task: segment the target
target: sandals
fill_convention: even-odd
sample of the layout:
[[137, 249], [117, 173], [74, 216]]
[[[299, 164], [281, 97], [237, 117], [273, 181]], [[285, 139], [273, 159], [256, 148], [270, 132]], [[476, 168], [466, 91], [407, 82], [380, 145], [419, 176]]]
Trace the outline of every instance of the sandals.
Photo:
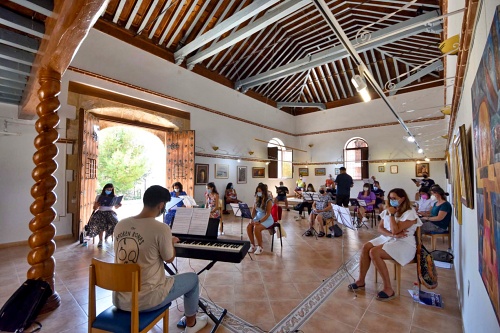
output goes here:
[[305, 236], [309, 236], [308, 237], [313, 235], [311, 231], [312, 230], [307, 230], [304, 234]]
[[318, 237], [324, 237], [325, 235], [326, 234], [322, 231], [321, 230], [318, 234]]
[[376, 300], [381, 301], [388, 301], [394, 299], [396, 296], [395, 292], [390, 296], [385, 293], [384, 291], [380, 291], [377, 295]]
[[361, 285], [363, 286], [359, 286], [355, 283], [353, 283], [348, 285], [348, 290], [351, 291], [363, 289], [365, 288], [365, 284]]

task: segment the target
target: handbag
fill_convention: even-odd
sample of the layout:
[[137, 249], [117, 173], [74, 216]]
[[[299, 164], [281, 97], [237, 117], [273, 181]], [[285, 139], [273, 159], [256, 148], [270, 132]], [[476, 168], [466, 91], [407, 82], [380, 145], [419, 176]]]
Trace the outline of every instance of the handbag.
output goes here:
[[439, 250], [435, 250], [430, 253], [435, 261], [439, 261], [449, 263], [453, 263], [454, 255], [446, 251]]
[[435, 289], [438, 285], [438, 277], [436, 268], [432, 254], [426, 249], [424, 245], [420, 244], [417, 249], [417, 266], [418, 276], [420, 281], [423, 285], [429, 289]]

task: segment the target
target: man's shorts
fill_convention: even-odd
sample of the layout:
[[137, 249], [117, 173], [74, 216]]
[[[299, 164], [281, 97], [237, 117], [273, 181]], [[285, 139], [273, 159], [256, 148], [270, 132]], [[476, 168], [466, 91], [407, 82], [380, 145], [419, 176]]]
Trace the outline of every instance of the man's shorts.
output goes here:
[[287, 197], [285, 196], [287, 195], [278, 195], [277, 198], [278, 201], [285, 201]]

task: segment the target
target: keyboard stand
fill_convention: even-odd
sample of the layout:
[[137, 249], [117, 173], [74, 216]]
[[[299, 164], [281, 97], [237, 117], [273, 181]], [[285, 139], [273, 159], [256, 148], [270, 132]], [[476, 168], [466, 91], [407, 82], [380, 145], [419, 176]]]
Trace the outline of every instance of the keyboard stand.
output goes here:
[[[223, 309], [222, 313], [221, 314], [218, 319], [212, 312], [209, 312], [205, 304], [200, 300], [199, 301], [199, 306], [203, 311], [203, 312], [209, 316], [211, 320], [215, 323], [215, 325], [211, 331], [210, 332], [210, 333], [214, 333], [222, 322], [224, 317], [227, 313], [227, 309]], [[213, 260], [208, 264], [200, 271], [196, 274], [199, 275], [205, 271], [211, 269], [217, 261]], [[175, 275], [175, 273], [171, 270], [172, 269], [166, 265], [168, 264], [164, 262], [164, 267], [167, 272], [171, 275]]]

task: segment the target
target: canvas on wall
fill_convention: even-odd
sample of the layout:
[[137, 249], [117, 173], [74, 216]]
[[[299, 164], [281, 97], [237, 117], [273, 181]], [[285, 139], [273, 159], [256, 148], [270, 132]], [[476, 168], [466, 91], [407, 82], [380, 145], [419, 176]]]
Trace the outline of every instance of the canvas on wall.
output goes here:
[[500, 183], [499, 177], [500, 173], [500, 109], [499, 105], [500, 89], [500, 23], [499, 18], [500, 6], [497, 6], [494, 17], [477, 72], [471, 89], [472, 94], [473, 133], [475, 164], [476, 208], [478, 223], [478, 252], [479, 272], [499, 322], [500, 322], [500, 289], [499, 285], [500, 265], [499, 261], [500, 251]]

